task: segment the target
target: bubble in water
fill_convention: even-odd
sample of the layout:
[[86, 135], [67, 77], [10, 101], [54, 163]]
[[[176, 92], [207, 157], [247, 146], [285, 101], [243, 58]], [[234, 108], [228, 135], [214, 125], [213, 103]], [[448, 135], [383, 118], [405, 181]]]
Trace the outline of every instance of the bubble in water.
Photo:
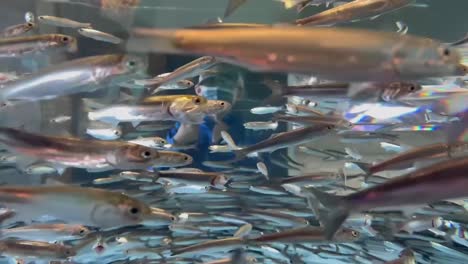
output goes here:
[[25, 21], [28, 23], [34, 23], [35, 21], [35, 17], [33, 13], [31, 12], [27, 12], [25, 15]]

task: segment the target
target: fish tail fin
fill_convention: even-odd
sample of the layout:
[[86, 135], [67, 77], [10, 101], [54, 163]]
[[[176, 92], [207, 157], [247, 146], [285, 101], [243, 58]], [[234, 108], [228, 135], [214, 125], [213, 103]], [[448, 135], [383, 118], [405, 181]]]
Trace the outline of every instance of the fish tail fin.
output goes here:
[[266, 78], [261, 82], [271, 91], [271, 95], [263, 102], [266, 104], [271, 104], [271, 105], [282, 102], [283, 100], [283, 96], [285, 95], [285, 91], [283, 86], [278, 82], [271, 79]]
[[305, 2], [297, 4], [296, 11], [298, 14], [305, 10], [305, 8], [306, 8], [308, 4], [307, 2]]
[[247, 153], [242, 149], [235, 149], [237, 150], [233, 150], [233, 152], [235, 156], [235, 161], [238, 161], [244, 159], [247, 155]]
[[238, 161], [241, 160], [246, 157], [247, 154], [244, 149], [243, 149], [238, 146], [237, 146], [235, 142], [231, 136], [227, 131], [221, 131], [221, 136], [231, 149], [235, 156], [235, 157], [234, 161]]
[[355, 161], [351, 161], [350, 163], [354, 164], [366, 174], [364, 175], [365, 181], [367, 181], [367, 180], [372, 173], [372, 164], [363, 162]]
[[345, 221], [349, 214], [349, 210], [346, 206], [342, 197], [326, 193], [314, 188], [310, 187], [306, 189], [309, 192], [326, 208], [330, 210], [329, 212], [322, 212], [316, 209], [315, 213], [319, 214], [317, 215], [319, 220], [324, 227], [325, 231], [325, 235], [327, 239], [331, 240], [344, 221]]
[[226, 18], [233, 14], [235, 10], [236, 10], [248, 0], [229, 0], [228, 4], [225, 10], [223, 18]]
[[227, 131], [223, 130], [222, 132], [221, 130], [221, 136], [222, 138], [228, 145], [232, 150], [236, 150], [240, 149], [236, 144], [232, 137], [231, 136]]

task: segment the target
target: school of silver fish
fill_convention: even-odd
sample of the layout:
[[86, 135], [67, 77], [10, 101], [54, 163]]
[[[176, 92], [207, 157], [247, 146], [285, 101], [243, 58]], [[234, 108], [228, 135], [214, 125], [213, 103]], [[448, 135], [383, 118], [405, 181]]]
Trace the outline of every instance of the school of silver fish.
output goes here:
[[[16, 107], [38, 102], [44, 104], [70, 96], [79, 100], [79, 113], [54, 112], [47, 125], [64, 128], [77, 122], [86, 124], [79, 134], [56, 128], [52, 134], [28, 130], [25, 126], [6, 127], [0, 120], [0, 170], [13, 168], [15, 172], [37, 179], [37, 184], [14, 184], [2, 181], [0, 188], [0, 256], [10, 263], [203, 263], [207, 264], [286, 263], [388, 263], [468, 263], [468, 88], [465, 77], [468, 72], [466, 38], [450, 43], [411, 34], [411, 26], [397, 20], [395, 33], [336, 27], [362, 20], [386, 19], [385, 14], [412, 7], [430, 8], [430, 4], [409, 0], [272, 0], [281, 10], [296, 8], [299, 14], [310, 6], [324, 6], [327, 10], [294, 21], [271, 24], [226, 23], [221, 20], [253, 4], [254, 0], [229, 0], [224, 13], [216, 21], [179, 28], [157, 28], [129, 27], [124, 35], [101, 31], [97, 22], [28, 12], [24, 20], [3, 29], [0, 35], [0, 61], [66, 54], [73, 58], [42, 67], [34, 72], [13, 72], [5, 68], [0, 74], [0, 112], [17, 120]], [[81, 5], [96, 9], [116, 21], [146, 7], [140, 0], [43, 0], [60, 5]], [[169, 72], [150, 72], [148, 53], [195, 56], [193, 60]], [[121, 53], [95, 54], [76, 58], [82, 38], [90, 38], [97, 45], [118, 45]], [[36, 30], [44, 25], [54, 28], [66, 28], [75, 34], [38, 34]], [[208, 145], [200, 145], [199, 130], [208, 127], [212, 136]], [[245, 118], [242, 123], [230, 123], [228, 117], [239, 110]], [[268, 93], [260, 98], [249, 97], [250, 92], [260, 87]], [[209, 95], [219, 90], [231, 95], [232, 101]], [[226, 85], [230, 71], [235, 71], [234, 81]], [[243, 73], [259, 76], [254, 84]], [[418, 135], [418, 140], [408, 139], [408, 132]]]

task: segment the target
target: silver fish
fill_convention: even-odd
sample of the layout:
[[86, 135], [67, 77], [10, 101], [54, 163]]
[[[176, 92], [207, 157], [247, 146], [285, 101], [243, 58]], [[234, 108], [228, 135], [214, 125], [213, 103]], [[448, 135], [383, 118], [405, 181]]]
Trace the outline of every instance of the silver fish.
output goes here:
[[230, 144], [237, 159], [241, 159], [251, 153], [256, 152], [272, 152], [272, 151], [293, 146], [316, 139], [318, 137], [323, 136], [333, 131], [335, 127], [332, 125], [320, 125], [315, 127], [308, 127], [300, 128], [290, 131], [281, 133], [253, 145], [246, 147], [240, 149], [235, 145]]
[[91, 27], [91, 23], [83, 23], [79, 22], [69, 19], [60, 17], [50, 16], [38, 16], [37, 18], [39, 22], [50, 25], [59, 27], [80, 28], [87, 28]]
[[131, 140], [128, 142], [132, 143], [148, 147], [153, 148], [164, 148], [164, 147], [167, 143], [168, 142], [164, 139], [160, 137], [139, 137], [139, 138], [132, 140]]
[[374, 174], [384, 170], [401, 169], [407, 168], [413, 166], [413, 164], [419, 160], [424, 160], [433, 159], [444, 158], [448, 159], [452, 157], [456, 157], [464, 154], [468, 155], [468, 142], [457, 142], [449, 144], [434, 144], [412, 149], [406, 152], [401, 153], [396, 156], [379, 163], [369, 166], [366, 171], [370, 174]]
[[120, 44], [122, 41], [122, 39], [108, 33], [107, 33], [90, 28], [79, 28], [77, 32], [84, 36], [90, 38], [100, 41], [107, 42], [115, 44]]
[[244, 123], [244, 128], [256, 131], [259, 130], [276, 130], [278, 126], [278, 122], [268, 121], [266, 122], [250, 122]]
[[29, 258], [27, 257], [49, 260], [65, 260], [77, 254], [77, 253], [72, 247], [59, 244], [50, 243], [37, 241], [21, 240], [11, 239], [8, 239], [0, 241], [0, 249], [3, 254], [14, 257]]
[[163, 211], [156, 211], [138, 200], [129, 197], [124, 194], [97, 189], [68, 186], [55, 186], [23, 187], [4, 187], [0, 188], [0, 201], [9, 208], [13, 208], [16, 214], [10, 221], [29, 219], [36, 219], [43, 215], [50, 215], [67, 222], [71, 224], [80, 224], [105, 228], [133, 225], [143, 223], [152, 224], [156, 222], [160, 224], [169, 224], [175, 217]]
[[87, 140], [72, 138], [43, 136], [9, 128], [0, 128], [0, 142], [17, 152], [30, 157], [40, 159], [55, 164], [59, 167], [73, 167], [91, 169], [109, 170], [113, 168], [128, 169], [145, 169], [159, 161], [166, 161], [173, 156], [168, 154], [169, 158], [153, 149], [138, 145], [125, 142]]
[[31, 22], [27, 22], [27, 23], [20, 24], [11, 26], [6, 28], [1, 31], [0, 35], [3, 37], [7, 38], [16, 37], [23, 34], [28, 32], [34, 28], [35, 28], [35, 24]]
[[41, 35], [25, 37], [0, 38], [0, 57], [21, 57], [30, 54], [39, 53], [49, 51], [56, 51], [65, 50], [69, 52], [77, 52], [77, 41], [74, 37], [65, 35], [55, 34], [50, 34], [46, 35]]
[[81, 238], [86, 236], [92, 232], [86, 227], [82, 225], [55, 224], [33, 224], [27, 226], [11, 228], [9, 229], [2, 229], [2, 235], [7, 238], [29, 239], [33, 239], [36, 241], [43, 241], [47, 242], [67, 240]]
[[147, 80], [145, 84], [151, 86], [151, 89], [155, 89], [164, 84], [173, 83], [198, 76], [204, 71], [215, 65], [217, 63], [216, 58], [208, 56], [204, 56], [199, 58], [184, 65], [178, 68], [172, 72], [166, 75], [157, 77], [152, 80]]
[[0, 98], [3, 100], [18, 100], [35, 101], [39, 99], [50, 99], [60, 96], [84, 92], [94, 91], [102, 85], [118, 82], [127, 77], [145, 68], [145, 64], [140, 58], [131, 56], [121, 55], [101, 55], [78, 59], [62, 63], [58, 65], [52, 66], [18, 80], [9, 83], [0, 90]]
[[345, 196], [335, 196], [318, 190], [313, 188], [308, 188], [318, 200], [326, 207], [332, 210], [329, 214], [320, 216], [321, 220], [325, 225], [327, 237], [331, 238], [351, 212], [355, 212], [366, 211], [375, 208], [399, 207], [407, 205], [417, 205], [447, 199], [451, 199], [468, 196], [466, 188], [463, 188], [467, 181], [466, 173], [468, 166], [468, 158], [465, 157], [436, 164], [402, 176], [394, 178], [385, 183]]

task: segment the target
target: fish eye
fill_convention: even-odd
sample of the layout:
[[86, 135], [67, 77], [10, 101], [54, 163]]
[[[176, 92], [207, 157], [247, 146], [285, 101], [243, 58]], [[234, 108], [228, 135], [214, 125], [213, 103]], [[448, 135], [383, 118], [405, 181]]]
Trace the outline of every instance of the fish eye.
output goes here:
[[448, 48], [444, 48], [446, 49], [443, 49], [443, 55], [446, 56], [450, 56], [451, 53], [449, 49]]
[[40, 20], [43, 20], [45, 18], [42, 16], [38, 16], [39, 21]]
[[139, 209], [135, 207], [133, 207], [129, 209], [130, 214], [134, 215], [139, 213]]
[[71, 251], [67, 249], [65, 252], [66, 255], [71, 255]]
[[187, 161], [190, 159], [186, 156], [184, 156], [184, 160]]
[[121, 135], [121, 132], [119, 130], [115, 130], [113, 131], [114, 135], [119, 136]]
[[194, 99], [194, 103], [199, 104], [201, 103], [201, 99], [197, 97], [197, 98]]
[[409, 88], [410, 91], [413, 91], [417, 88], [413, 85], [410, 85]]
[[351, 235], [354, 237], [358, 237], [359, 235], [357, 231], [351, 231]]
[[221, 102], [220, 105], [223, 106], [226, 104], [223, 102]]
[[128, 61], [127, 62], [127, 66], [130, 67], [135, 67], [137, 65], [136, 61], [130, 60]]
[[27, 26], [30, 27], [34, 27], [34, 24], [32, 23], [27, 23]]
[[141, 156], [146, 159], [147, 159], [151, 157], [151, 152], [149, 151], [145, 151], [141, 153]]
[[452, 52], [450, 48], [448, 47], [442, 47], [440, 48], [439, 49], [439, 54], [444, 57], [448, 57], [452, 55]]
[[87, 231], [85, 229], [80, 229], [79, 234], [83, 234]]
[[69, 42], [70, 40], [70, 38], [66, 36], [64, 36], [63, 38], [62, 36], [62, 41], [65, 42]]
[[327, 129], [331, 130], [332, 129], [335, 127], [333, 125], [329, 125], [328, 127], [327, 125]]

